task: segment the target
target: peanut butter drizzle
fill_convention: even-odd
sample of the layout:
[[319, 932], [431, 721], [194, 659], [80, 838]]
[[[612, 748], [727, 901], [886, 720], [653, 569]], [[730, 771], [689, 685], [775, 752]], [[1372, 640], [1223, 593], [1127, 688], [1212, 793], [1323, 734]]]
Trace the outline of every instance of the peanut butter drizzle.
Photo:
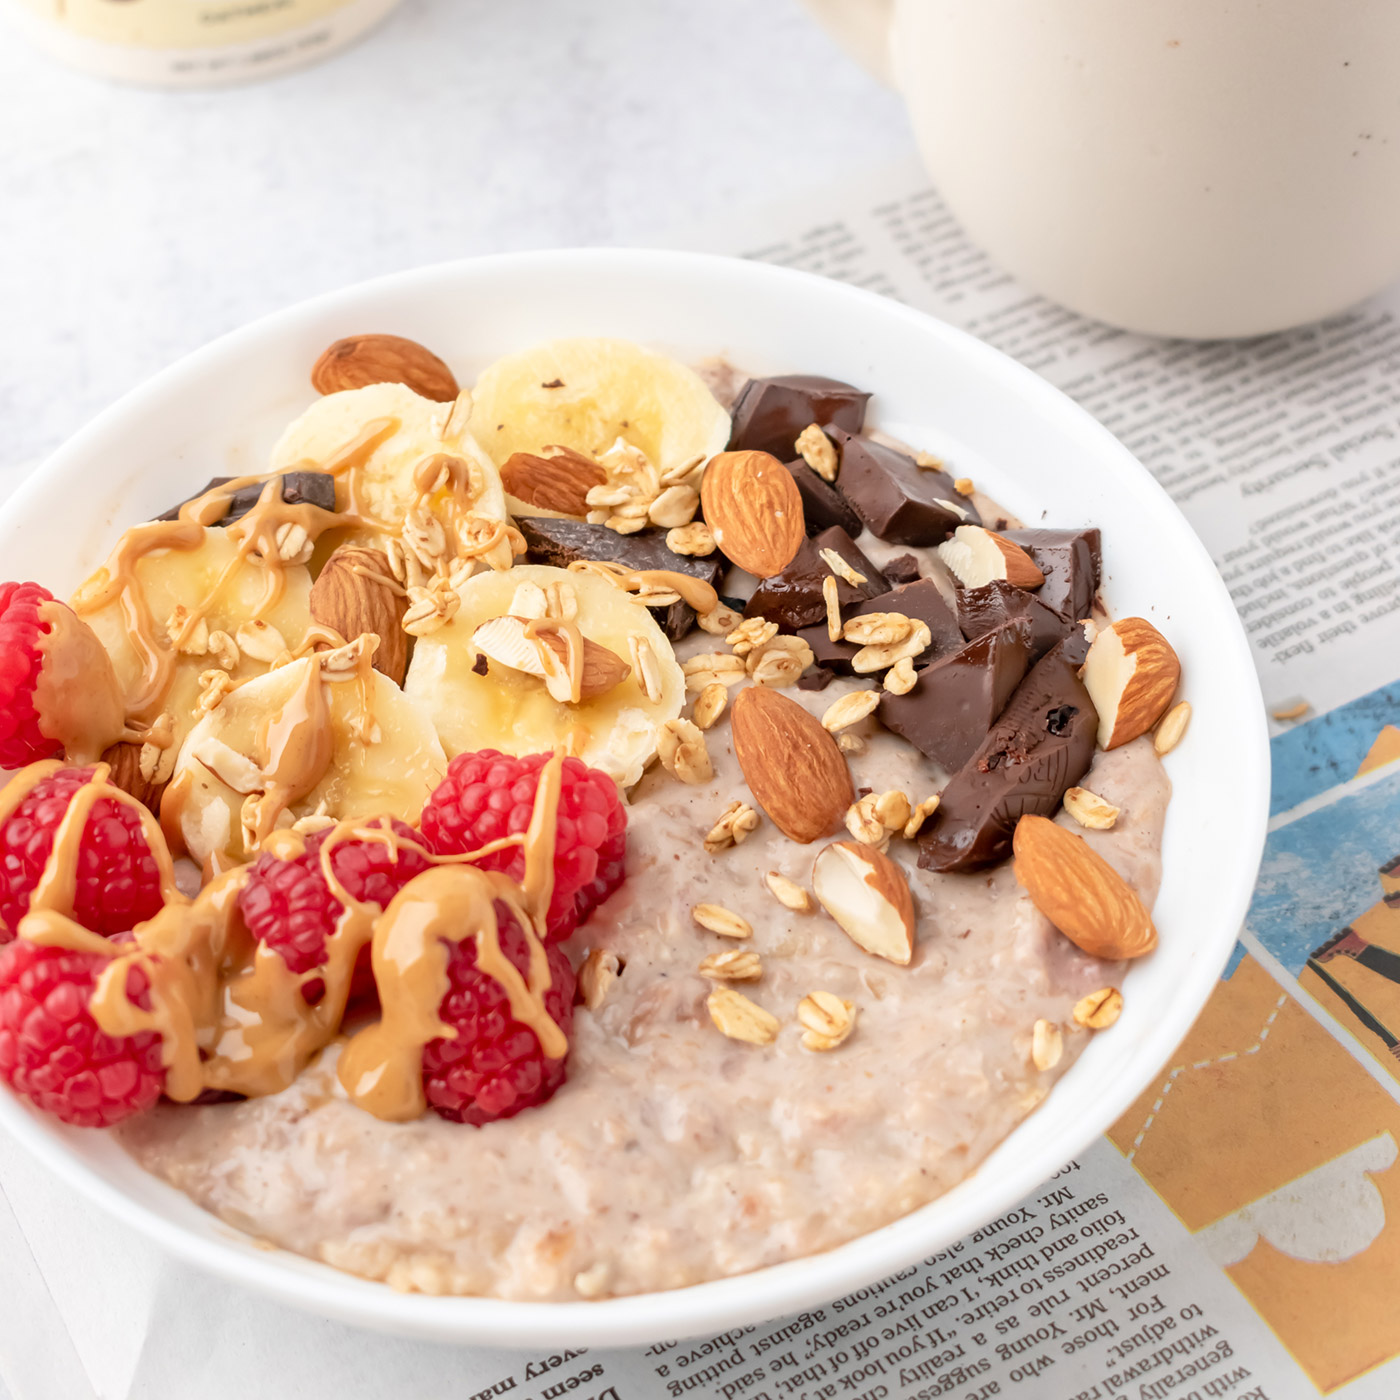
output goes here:
[[[98, 977], [88, 1007], [102, 1032], [117, 1038], [154, 1030], [162, 1037], [162, 1062], [167, 1070], [165, 1094], [178, 1102], [189, 1102], [210, 1084], [210, 1065], [204, 1062], [221, 1016], [221, 977], [231, 965], [247, 958], [252, 941], [236, 915], [236, 900], [247, 873], [239, 869], [209, 884], [193, 902], [176, 895], [158, 915], [138, 928], [132, 941], [116, 943], [85, 930], [70, 917], [53, 909], [34, 910], [21, 921], [19, 934], [31, 942], [95, 954], [111, 959]], [[147, 978], [149, 1008], [143, 1008], [129, 997], [129, 972], [139, 966]]]
[[[90, 1007], [100, 1029], [118, 1038], [149, 1030], [160, 1032], [169, 1098], [189, 1102], [206, 1088], [257, 1096], [284, 1090], [340, 1029], [361, 948], [371, 944], [384, 1017], [351, 1040], [339, 1071], [352, 1099], [374, 1114], [398, 1121], [422, 1113], [421, 1048], [439, 1035], [453, 1034], [435, 1015], [446, 990], [447, 943], [475, 937], [478, 967], [502, 986], [514, 1017], [532, 1029], [550, 1059], [567, 1054], [567, 1040], [543, 1003], [551, 981], [542, 932], [553, 889], [553, 861], [563, 757], [560, 750], [542, 767], [529, 829], [464, 855], [437, 856], [395, 832], [389, 819], [337, 822], [318, 850], [323, 878], [344, 906], [321, 965], [293, 974], [279, 955], [250, 937], [236, 904], [251, 867], [241, 866], [215, 875], [193, 901], [176, 888], [172, 863], [148, 811], [109, 783], [102, 763], [71, 803], [19, 934], [35, 942], [98, 954], [112, 960], [99, 976]], [[165, 908], [120, 944], [81, 929], [71, 916], [81, 834], [97, 800], [122, 801], [142, 814], [143, 829], [160, 866]], [[391, 851], [415, 850], [435, 866], [409, 883], [385, 913], [354, 900], [335, 875], [331, 857], [337, 845], [349, 840], [378, 841]], [[493, 902], [499, 900], [513, 912], [527, 939], [530, 963], [523, 977], [501, 950]], [[60, 763], [48, 760], [20, 772], [0, 793], [0, 825]], [[518, 843], [525, 850], [525, 876], [519, 887], [499, 873], [480, 871], [469, 862]], [[285, 860], [305, 852], [305, 839], [293, 830], [270, 831], [261, 848]], [[128, 997], [128, 973], [139, 965], [149, 981], [149, 1009]], [[313, 1006], [304, 994], [313, 981], [323, 986]]]
[[65, 766], [60, 760], [44, 760], [27, 766], [16, 773], [0, 792], [0, 826], [4, 825], [38, 784]]
[[40, 733], [62, 745], [69, 760], [80, 765], [96, 762], [106, 748], [122, 739], [126, 730], [125, 707], [111, 659], [93, 631], [66, 605], [57, 601], [46, 601], [37, 608], [40, 621], [48, 627], [37, 640], [42, 662], [35, 684], [34, 705], [39, 718]]
[[[160, 799], [159, 824], [164, 841], [171, 852], [180, 855], [187, 854], [182, 827], [183, 815], [193, 789], [194, 775], [192, 770], [187, 769], [176, 773], [167, 786]], [[210, 874], [205, 871], [206, 882]]]
[[357, 524], [383, 532], [391, 527], [373, 518], [356, 495], [354, 478], [346, 475], [365, 462], [383, 441], [399, 429], [402, 421], [395, 417], [387, 416], [364, 423], [360, 431], [323, 463], [318, 464], [313, 460], [306, 460], [287, 470], [305, 469], [322, 472], [335, 478], [337, 483], [337, 508], [340, 513], [354, 517]]
[[373, 965], [383, 1008], [381, 1021], [355, 1034], [342, 1052], [337, 1071], [341, 1083], [353, 1102], [376, 1117], [390, 1121], [406, 1121], [420, 1116], [427, 1109], [422, 1084], [422, 1050], [434, 1038], [456, 1038], [456, 1029], [438, 1019], [438, 1009], [449, 988], [447, 971], [451, 944], [474, 938], [478, 966], [503, 987], [514, 1018], [532, 1027], [547, 1055], [557, 1059], [567, 1052], [567, 1042], [542, 1005], [549, 981], [537, 982], [533, 959], [528, 983], [501, 950], [495, 901], [503, 902], [534, 938], [518, 889], [503, 876], [462, 864], [435, 868], [417, 877], [395, 898], [376, 928], [373, 939]]
[[673, 591], [698, 613], [704, 615], [714, 610], [719, 604], [719, 597], [716, 590], [703, 580], [680, 572], [667, 570], [632, 570], [617, 562], [593, 560], [575, 560], [567, 566], [570, 571], [597, 574], [629, 592], [636, 592], [647, 586]]
[[304, 678], [283, 705], [260, 723], [253, 756], [266, 780], [263, 795], [256, 804], [255, 840], [258, 844], [271, 834], [283, 812], [310, 793], [324, 775], [334, 755], [330, 711], [318, 659], [310, 658], [297, 664], [305, 668]]
[[[577, 705], [581, 699], [584, 656], [584, 638], [576, 623], [545, 617], [525, 620], [525, 637], [534, 643], [546, 680], [566, 680], [568, 687], [567, 697], [557, 694], [553, 685], [548, 687], [554, 699]], [[547, 642], [551, 635], [563, 641], [563, 657]]]
[[[154, 817], [143, 804], [108, 781], [110, 770], [106, 763], [97, 763], [88, 782], [75, 793], [54, 836], [50, 852], [30, 900], [30, 912], [45, 910], [68, 916], [73, 915], [78, 863], [84, 834], [97, 802], [108, 801], [125, 806], [138, 815], [143, 834], [157, 864], [162, 900], [183, 900], [175, 881], [173, 864]], [[0, 796], [0, 823], [4, 822], [32, 788], [63, 765], [48, 763], [32, 765], [20, 773]], [[11, 799], [11, 789], [18, 789], [18, 798]]]
[[[347, 488], [348, 509], [331, 512], [307, 503], [289, 505], [283, 501], [278, 479], [289, 469], [280, 468], [272, 472], [240, 476], [211, 489], [182, 505], [175, 520], [149, 522], [128, 529], [96, 577], [102, 580], [73, 598], [73, 611], [81, 617], [119, 602], [126, 634], [141, 664], [140, 680], [123, 699], [128, 717], [149, 723], [159, 713], [174, 677], [177, 652], [175, 642], [186, 638], [203, 621], [234, 573], [248, 558], [256, 558], [266, 569], [264, 592], [252, 615], [256, 619], [274, 607], [284, 592], [287, 563], [280, 556], [276, 535], [283, 526], [300, 526], [312, 541], [332, 526], [363, 524], [383, 528], [361, 517], [352, 488]], [[263, 483], [258, 502], [242, 519], [225, 528], [239, 550], [199, 604], [189, 612], [177, 639], [163, 639], [136, 571], [140, 559], [159, 549], [189, 551], [198, 548], [211, 524], [222, 518], [237, 490]], [[323, 465], [306, 464], [336, 478], [339, 493], [341, 476], [359, 464], [400, 423], [396, 418], [373, 419]]]
[[90, 591], [85, 590], [71, 600], [74, 611], [80, 616], [98, 611], [119, 601], [125, 629], [132, 646], [141, 661], [142, 673], [136, 688], [124, 697], [127, 714], [149, 721], [155, 717], [173, 678], [176, 654], [172, 647], [162, 642], [148, 601], [135, 571], [137, 561], [158, 548], [187, 551], [197, 548], [204, 538], [204, 526], [184, 514], [197, 503], [191, 502], [182, 508], [180, 520], [144, 523], [127, 530], [99, 574], [105, 581]]
[[[455, 1029], [442, 1023], [436, 1012], [448, 990], [449, 943], [475, 938], [477, 966], [501, 985], [515, 1019], [532, 1028], [546, 1056], [556, 1060], [567, 1054], [568, 1041], [545, 1007], [544, 996], [552, 983], [541, 933], [553, 888], [553, 859], [563, 759], [558, 751], [541, 770], [530, 825], [524, 837], [526, 876], [519, 888], [501, 875], [460, 864], [445, 864], [413, 879], [389, 906], [373, 934], [372, 959], [383, 1012], [380, 1022], [354, 1035], [342, 1053], [337, 1070], [342, 1087], [358, 1106], [387, 1121], [409, 1121], [426, 1111], [422, 1085], [422, 1052], [436, 1038], [455, 1038]], [[510, 908], [525, 934], [529, 951], [528, 975], [523, 978], [501, 949], [494, 902], [498, 900]]]

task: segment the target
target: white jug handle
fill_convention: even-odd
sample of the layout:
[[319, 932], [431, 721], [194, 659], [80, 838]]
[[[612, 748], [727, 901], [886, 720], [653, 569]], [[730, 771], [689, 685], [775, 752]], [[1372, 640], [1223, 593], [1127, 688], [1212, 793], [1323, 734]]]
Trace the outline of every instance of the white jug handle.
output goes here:
[[839, 43], [869, 72], [887, 86], [895, 87], [890, 54], [890, 37], [894, 0], [806, 0], [807, 5], [823, 28]]

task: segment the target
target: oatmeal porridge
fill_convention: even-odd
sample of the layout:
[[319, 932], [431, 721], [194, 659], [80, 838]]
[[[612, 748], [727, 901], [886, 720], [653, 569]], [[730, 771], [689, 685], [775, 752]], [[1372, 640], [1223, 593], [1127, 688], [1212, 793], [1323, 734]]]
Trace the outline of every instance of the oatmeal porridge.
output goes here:
[[726, 365], [696, 371], [625, 341], [559, 341], [498, 360], [466, 392], [437, 355], [397, 337], [354, 337], [330, 348], [312, 372], [320, 398], [285, 431], [265, 476], [214, 481], [158, 521], [135, 525], [68, 607], [34, 584], [0, 585], [0, 629], [33, 663], [10, 687], [0, 762], [21, 770], [0, 796], [0, 1077], [39, 1107], [77, 1125], [113, 1131], [139, 1163], [246, 1233], [398, 1289], [534, 1300], [607, 1297], [682, 1286], [812, 1254], [894, 1221], [965, 1179], [1117, 1018], [1127, 960], [1149, 954], [1169, 784], [1160, 758], [1186, 719], [1171, 645], [1143, 619], [1111, 619], [1100, 598], [1097, 529], [1026, 528], [955, 469], [868, 427], [865, 390], [808, 375], [746, 380]]

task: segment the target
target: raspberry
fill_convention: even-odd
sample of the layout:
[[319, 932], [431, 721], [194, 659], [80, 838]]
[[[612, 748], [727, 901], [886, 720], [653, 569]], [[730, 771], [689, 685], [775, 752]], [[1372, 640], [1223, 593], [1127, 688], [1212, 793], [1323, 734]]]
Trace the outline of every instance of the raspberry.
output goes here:
[[595, 878], [580, 889], [575, 897], [576, 923], [581, 924], [614, 892], [619, 888], [625, 879], [626, 829], [608, 838], [598, 850], [598, 863]]
[[[457, 1030], [456, 1039], [438, 1038], [424, 1046], [422, 1069], [425, 1094], [430, 1107], [447, 1120], [478, 1125], [507, 1117], [548, 1100], [565, 1080], [567, 1057], [547, 1059], [533, 1030], [512, 1017], [507, 995], [495, 978], [477, 969], [475, 939], [467, 938], [453, 945], [448, 964], [449, 989], [438, 1010], [439, 1018]], [[571, 1034], [575, 975], [562, 949], [553, 944], [546, 949], [552, 983], [544, 998], [546, 1009], [566, 1037]], [[528, 973], [529, 953], [526, 935], [506, 905], [495, 902], [502, 953], [523, 974]]]
[[[293, 860], [282, 860], [266, 852], [260, 855], [239, 895], [239, 907], [250, 933], [278, 952], [292, 972], [302, 974], [326, 962], [326, 941], [332, 934], [344, 907], [324, 879], [319, 853], [330, 828], [307, 837], [305, 853]], [[425, 856], [410, 847], [396, 847], [377, 840], [349, 840], [336, 844], [329, 859], [335, 878], [355, 900], [384, 909], [403, 886], [431, 865]], [[397, 819], [391, 825], [396, 836], [417, 843], [419, 834]]]
[[[96, 800], [83, 832], [79, 848], [73, 917], [87, 929], [106, 935], [128, 930], [159, 912], [163, 904], [159, 864], [147, 840], [138, 812], [113, 797]], [[54, 835], [76, 793], [91, 780], [93, 768], [64, 767], [38, 782], [0, 829], [0, 945], [13, 938], [51, 853]]]
[[[107, 960], [95, 954], [40, 946], [19, 939], [0, 949], [0, 1077], [36, 1106], [70, 1124], [86, 1127], [108, 1127], [152, 1106], [161, 1095], [165, 1074], [161, 1059], [161, 1036], [152, 1030], [117, 1039], [102, 1033], [88, 1009], [89, 996]], [[127, 996], [140, 1008], [150, 1010], [149, 981], [143, 968], [134, 965], [127, 974]]]
[[[626, 814], [613, 779], [572, 757], [564, 759], [556, 836], [554, 890], [547, 918], [547, 936], [552, 942], [567, 937], [625, 878]], [[511, 757], [492, 750], [457, 755], [423, 811], [421, 823], [426, 843], [437, 854], [466, 854], [506, 835], [524, 832], [529, 826], [540, 771], [551, 755]], [[502, 871], [517, 882], [524, 877], [524, 849], [515, 845], [480, 859], [481, 868]]]
[[45, 737], [39, 729], [39, 718], [34, 702], [34, 693], [43, 661], [38, 641], [50, 631], [48, 624], [39, 619], [39, 604], [54, 601], [52, 595], [36, 583], [0, 583], [0, 768], [17, 768], [58, 754], [62, 746], [58, 740]]

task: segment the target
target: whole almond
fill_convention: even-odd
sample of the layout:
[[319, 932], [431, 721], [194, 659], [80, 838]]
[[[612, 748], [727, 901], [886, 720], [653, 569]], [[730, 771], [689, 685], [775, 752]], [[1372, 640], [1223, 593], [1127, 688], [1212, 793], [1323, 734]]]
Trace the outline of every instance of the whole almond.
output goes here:
[[1160, 632], [1143, 618], [1131, 617], [1118, 620], [1098, 632], [1091, 644], [1081, 675], [1099, 716], [1098, 744], [1106, 750], [1116, 748], [1147, 732], [1157, 723], [1171, 702], [1179, 683], [1181, 668], [1177, 654]]
[[108, 781], [143, 804], [154, 814], [158, 814], [161, 798], [168, 784], [147, 778], [141, 773], [140, 757], [142, 745], [138, 743], [122, 742], [112, 746], [102, 753], [100, 760], [110, 766]]
[[1082, 951], [1101, 959], [1116, 960], [1140, 957], [1156, 947], [1157, 935], [1149, 913], [1121, 876], [1077, 835], [1045, 817], [1028, 814], [1018, 820], [1013, 839], [1016, 875], [1038, 910]]
[[323, 395], [380, 383], [402, 383], [422, 397], [441, 402], [452, 402], [458, 397], [459, 389], [453, 373], [440, 358], [416, 342], [394, 335], [371, 334], [347, 337], [335, 342], [320, 356], [312, 370], [312, 386]]
[[740, 691], [732, 705], [731, 727], [734, 751], [748, 785], [758, 803], [786, 836], [806, 845], [838, 828], [855, 796], [846, 760], [832, 735], [803, 707], [770, 687], [750, 686]]
[[380, 638], [372, 665], [395, 684], [402, 684], [408, 661], [408, 636], [401, 627], [408, 601], [398, 593], [387, 557], [379, 551], [356, 545], [345, 545], [336, 550], [326, 562], [311, 589], [309, 604], [312, 617], [350, 641], [369, 631]]
[[720, 550], [735, 564], [760, 578], [772, 577], [790, 563], [805, 540], [804, 512], [800, 492], [785, 466], [771, 455], [756, 450], [718, 453], [707, 465], [701, 484], [702, 511]]
[[500, 474], [504, 488], [508, 494], [531, 506], [582, 518], [591, 510], [585, 496], [591, 488], [606, 485], [607, 477], [601, 466], [581, 454], [563, 448], [554, 455], [548, 457], [522, 452], [513, 453], [501, 467]]

